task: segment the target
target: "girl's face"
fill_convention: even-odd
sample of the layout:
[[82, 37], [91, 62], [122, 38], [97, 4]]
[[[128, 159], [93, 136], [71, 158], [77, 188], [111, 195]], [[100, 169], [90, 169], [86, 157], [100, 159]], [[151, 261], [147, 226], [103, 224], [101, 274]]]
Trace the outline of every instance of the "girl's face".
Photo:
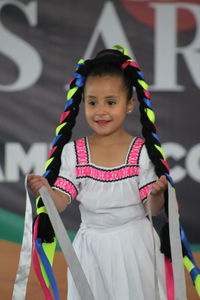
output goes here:
[[122, 130], [125, 118], [128, 113], [133, 110], [134, 100], [127, 101], [127, 92], [124, 87], [122, 78], [119, 76], [113, 76], [108, 75], [104, 76], [90, 76], [87, 78], [84, 90], [84, 97], [85, 113], [86, 119], [90, 127], [96, 134], [106, 136], [118, 133]]

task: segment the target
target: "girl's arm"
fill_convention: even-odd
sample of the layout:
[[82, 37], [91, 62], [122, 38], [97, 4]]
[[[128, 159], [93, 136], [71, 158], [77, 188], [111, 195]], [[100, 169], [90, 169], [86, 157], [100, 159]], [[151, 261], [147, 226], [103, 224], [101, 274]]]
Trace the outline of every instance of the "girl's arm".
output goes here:
[[[164, 191], [166, 190], [168, 183], [166, 176], [163, 175], [154, 183], [151, 189], [150, 196], [149, 195], [150, 207], [152, 215], [153, 216], [155, 216], [159, 214], [162, 210], [164, 206], [164, 200], [165, 202], [164, 195]], [[147, 202], [143, 205], [146, 207], [147, 206]]]
[[38, 176], [33, 174], [30, 174], [28, 177], [27, 182], [28, 180], [28, 185], [30, 189], [32, 192], [33, 193], [38, 196], [39, 194], [39, 189], [43, 186], [45, 186], [48, 190], [53, 200], [58, 211], [61, 212], [66, 208], [69, 201], [69, 197], [65, 194], [59, 191], [52, 189], [47, 180], [47, 179], [42, 176]]

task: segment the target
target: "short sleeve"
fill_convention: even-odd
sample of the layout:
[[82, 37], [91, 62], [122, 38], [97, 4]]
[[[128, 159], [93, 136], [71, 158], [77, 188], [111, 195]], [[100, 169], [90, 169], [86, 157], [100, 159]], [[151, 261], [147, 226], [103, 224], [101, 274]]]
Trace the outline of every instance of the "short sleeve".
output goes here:
[[147, 200], [147, 198], [153, 184], [157, 179], [158, 178], [155, 172], [153, 163], [151, 161], [148, 155], [145, 144], [144, 144], [142, 149], [141, 152], [139, 162], [140, 167], [139, 178], [139, 188], [140, 198], [143, 203]]
[[60, 169], [59, 174], [52, 188], [60, 191], [66, 194], [70, 197], [70, 202], [77, 197], [78, 191], [78, 184], [75, 173], [76, 161], [74, 146], [74, 142], [70, 142], [64, 146], [61, 157], [61, 165]]

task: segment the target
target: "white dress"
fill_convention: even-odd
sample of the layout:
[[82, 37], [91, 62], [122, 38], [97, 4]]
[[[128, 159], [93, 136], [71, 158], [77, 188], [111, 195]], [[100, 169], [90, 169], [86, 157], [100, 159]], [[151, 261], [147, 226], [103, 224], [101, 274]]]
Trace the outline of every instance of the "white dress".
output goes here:
[[[143, 140], [135, 137], [131, 144], [125, 161], [123, 165], [112, 168], [101, 167], [91, 163], [89, 147], [87, 137], [69, 143], [64, 147], [62, 155], [62, 162], [59, 176], [54, 184], [54, 188], [64, 192], [70, 196], [70, 200], [76, 199], [80, 202], [81, 224], [73, 243], [76, 252], [87, 278], [94, 296], [95, 300], [155, 300], [154, 261], [154, 250], [151, 224], [146, 216], [143, 203], [146, 200], [152, 184], [156, 179], [153, 166], [148, 157]], [[156, 255], [160, 300], [166, 300], [164, 268], [164, 259], [159, 250], [159, 238], [154, 231], [156, 244]], [[68, 300], [81, 300], [79, 296], [70, 273], [68, 271]]]

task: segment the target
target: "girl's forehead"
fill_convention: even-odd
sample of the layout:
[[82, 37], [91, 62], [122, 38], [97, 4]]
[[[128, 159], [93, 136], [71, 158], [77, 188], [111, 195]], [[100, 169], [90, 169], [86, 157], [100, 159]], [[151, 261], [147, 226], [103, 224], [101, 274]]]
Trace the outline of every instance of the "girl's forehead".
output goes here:
[[100, 76], [96, 75], [94, 76], [89, 76], [86, 80], [85, 85], [85, 89], [91, 89], [100, 87], [102, 88], [106, 88], [111, 87], [109, 88], [114, 88], [118, 89], [124, 87], [123, 80], [122, 76], [114, 75], [106, 75]]

